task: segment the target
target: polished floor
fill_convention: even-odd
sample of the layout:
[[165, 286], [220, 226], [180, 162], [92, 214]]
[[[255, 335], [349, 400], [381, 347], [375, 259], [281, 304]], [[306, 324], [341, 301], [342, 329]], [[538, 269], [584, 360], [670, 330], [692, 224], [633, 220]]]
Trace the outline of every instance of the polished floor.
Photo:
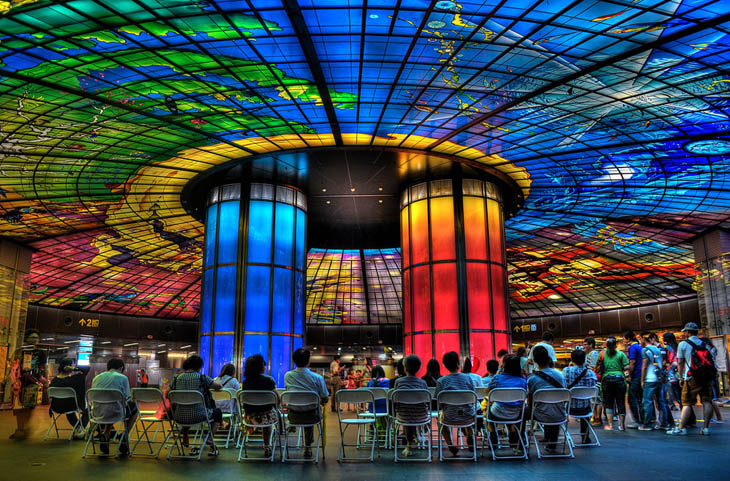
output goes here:
[[329, 440], [325, 462], [318, 465], [300, 464], [235, 463], [237, 450], [223, 450], [220, 459], [170, 461], [138, 458], [124, 459], [81, 459], [83, 442], [41, 441], [48, 423], [47, 410], [40, 407], [34, 411], [34, 434], [26, 441], [12, 441], [7, 438], [14, 428], [14, 419], [9, 411], [0, 411], [0, 480], [47, 481], [96, 479], [106, 481], [160, 481], [164, 479], [194, 480], [198, 481], [234, 479], [302, 481], [307, 480], [386, 480], [411, 479], [415, 481], [458, 479], [540, 480], [545, 479], [625, 480], [660, 481], [695, 479], [730, 479], [730, 463], [727, 452], [730, 447], [730, 424], [713, 424], [711, 437], [701, 436], [697, 430], [690, 430], [690, 435], [680, 438], [671, 437], [659, 432], [639, 432], [632, 429], [622, 433], [599, 431], [602, 447], [576, 449], [576, 459], [531, 460], [494, 462], [483, 457], [476, 463], [466, 461], [449, 463], [413, 464], [393, 464], [391, 451], [381, 453], [374, 463], [337, 463], [338, 434], [335, 416], [329, 418], [327, 428]]

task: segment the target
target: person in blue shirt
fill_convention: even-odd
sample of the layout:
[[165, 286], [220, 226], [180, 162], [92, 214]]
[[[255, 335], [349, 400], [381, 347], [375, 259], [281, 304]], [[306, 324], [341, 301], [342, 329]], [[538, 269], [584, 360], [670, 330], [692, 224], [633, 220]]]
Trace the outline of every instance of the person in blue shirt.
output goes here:
[[652, 333], [644, 330], [641, 334], [642, 357], [643, 359], [642, 368], [641, 383], [643, 391], [642, 411], [642, 424], [638, 429], [642, 431], [650, 431], [654, 429], [653, 425], [656, 418], [654, 410], [654, 401], [656, 400], [659, 411], [661, 414], [664, 409], [664, 400], [661, 396], [663, 363], [662, 356], [660, 349], [654, 345], [651, 339]]
[[[514, 355], [508, 355], [503, 358], [502, 372], [491, 377], [487, 385], [487, 393], [493, 389], [504, 388], [517, 388], [527, 390], [527, 383], [523, 375], [523, 371], [520, 356]], [[493, 420], [514, 420], [518, 418], [522, 415], [522, 408], [523, 403], [517, 402], [494, 402], [488, 407], [488, 398], [484, 399], [482, 406], [485, 412], [489, 408], [489, 418]], [[515, 454], [521, 454], [519, 447], [518, 437], [520, 434], [514, 425], [508, 425], [508, 431], [510, 444], [515, 451]], [[493, 443], [497, 441], [493, 425], [489, 423], [488, 428]]]
[[642, 423], [641, 407], [643, 395], [641, 378], [643, 361], [642, 348], [638, 341], [634, 332], [630, 330], [624, 334], [624, 338], [628, 346], [628, 352], [630, 380], [628, 392], [628, 402], [631, 414], [634, 422], [625, 427], [632, 429], [637, 429]]
[[[376, 366], [372, 368], [371, 379], [367, 384], [367, 387], [375, 387], [387, 389], [390, 388], [390, 380], [386, 377], [385, 372], [382, 366]], [[371, 403], [368, 408], [370, 413], [387, 413], [387, 399], [375, 399], [374, 406]], [[379, 432], [386, 432], [387, 428], [387, 422], [385, 417], [376, 418], [376, 427]]]

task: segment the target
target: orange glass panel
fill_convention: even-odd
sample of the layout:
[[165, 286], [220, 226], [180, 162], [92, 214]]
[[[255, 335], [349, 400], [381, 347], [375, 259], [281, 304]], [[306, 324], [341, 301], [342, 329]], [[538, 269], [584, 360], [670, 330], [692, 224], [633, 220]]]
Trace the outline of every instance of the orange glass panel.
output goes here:
[[449, 329], [453, 329], [458, 330], [459, 326], [458, 319], [458, 309], [456, 271], [456, 263], [445, 263], [443, 264], [433, 264], [433, 291], [434, 329], [438, 330]]
[[455, 259], [455, 239], [454, 222], [453, 197], [439, 197], [430, 200], [432, 256], [432, 260], [451, 260]]
[[[429, 265], [412, 268], [412, 301], [413, 323], [413, 331], [422, 331], [431, 330], [431, 313], [430, 282]], [[409, 300], [404, 292], [404, 299], [407, 303]]]
[[427, 262], [429, 259], [428, 224], [427, 200], [421, 200], [410, 205], [411, 219], [411, 238], [412, 260], [413, 264]]
[[502, 234], [502, 228], [501, 209], [498, 202], [491, 200], [487, 200], [487, 207], [489, 234], [489, 241], [491, 260], [497, 263], [504, 263], [504, 252]]
[[511, 346], [510, 335], [505, 333], [494, 333], [495, 343], [495, 352], [498, 352], [503, 349], [511, 352]]
[[488, 265], [480, 263], [467, 263], [467, 288], [469, 325], [470, 329], [492, 329], [491, 296], [489, 278]]
[[409, 266], [410, 240], [409, 232], [408, 213], [408, 209], [406, 206], [401, 212], [401, 235], [402, 257], [402, 267], [405, 268]]
[[493, 308], [493, 325], [495, 330], [508, 330], [506, 314], [507, 311], [505, 291], [505, 267], [493, 265], [491, 267], [492, 300]]
[[466, 254], [466, 259], [487, 260], [486, 212], [483, 198], [465, 196], [463, 199]]

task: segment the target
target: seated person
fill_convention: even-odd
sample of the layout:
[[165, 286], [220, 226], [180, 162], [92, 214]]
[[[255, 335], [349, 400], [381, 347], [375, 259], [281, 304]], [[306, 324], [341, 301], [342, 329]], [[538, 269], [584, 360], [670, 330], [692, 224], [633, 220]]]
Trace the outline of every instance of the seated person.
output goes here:
[[496, 360], [490, 360], [486, 362], [487, 374], [482, 380], [482, 384], [487, 387], [489, 383], [494, 376], [498, 374], [499, 367], [499, 362]]
[[[394, 389], [417, 389], [428, 390], [428, 386], [423, 379], [419, 379], [416, 375], [421, 366], [421, 360], [414, 353], [404, 358], [404, 366], [405, 376], [397, 378]], [[395, 408], [397, 419], [402, 422], [407, 423], [412, 423], [420, 421], [426, 416], [430, 416], [430, 404], [405, 404], [399, 403]], [[411, 447], [416, 437], [416, 427], [412, 426], [405, 426], [407, 444], [402, 453], [405, 458], [411, 455]]]
[[[328, 401], [329, 395], [324, 378], [320, 375], [309, 370], [310, 356], [310, 351], [303, 348], [298, 348], [293, 355], [293, 360], [297, 368], [285, 374], [285, 386], [287, 390], [304, 391], [314, 391], [320, 396], [320, 404], [325, 406]], [[288, 417], [290, 422], [294, 424], [314, 424], [320, 422], [322, 415], [320, 406], [313, 405], [311, 406], [288, 407]], [[311, 445], [313, 441], [313, 427], [304, 428], [305, 445], [304, 458], [312, 458]]]
[[76, 366], [73, 359], [68, 358], [60, 360], [57, 376], [53, 378], [49, 387], [69, 387], [75, 390], [76, 396], [76, 406], [72, 399], [61, 399], [51, 398], [50, 410], [56, 413], [67, 413], [66, 417], [71, 427], [76, 426], [78, 419], [77, 415], [74, 411], [78, 405], [81, 412], [81, 426], [77, 428], [73, 434], [73, 439], [83, 439], [85, 431], [82, 429], [87, 427], [89, 420], [88, 410], [86, 406], [85, 395], [86, 377], [89, 371], [88, 367], [81, 368]]
[[[222, 411], [216, 407], [209, 390], [219, 390], [223, 387], [210, 377], [200, 373], [203, 366], [203, 359], [196, 355], [192, 355], [183, 362], [184, 372], [176, 376], [171, 386], [171, 391], [180, 390], [192, 390], [201, 392], [205, 401], [205, 404], [175, 406], [173, 413], [173, 419], [177, 422], [183, 424], [195, 424], [210, 420], [210, 434], [205, 441], [209, 448], [208, 456], [218, 456], [219, 452], [214, 440], [215, 434], [222, 420]], [[188, 437], [189, 427], [183, 427], [182, 431], [184, 447], [188, 444]], [[190, 455], [198, 455], [198, 448], [192, 448]]]
[[[532, 402], [532, 397], [536, 391], [541, 389], [564, 388], [565, 384], [563, 376], [560, 372], [550, 367], [552, 360], [548, 351], [543, 345], [536, 345], [531, 352], [533, 356], [533, 360], [537, 368], [529, 378], [527, 382], [528, 386], [528, 397], [530, 408], [534, 413], [535, 420], [547, 422], [558, 422], [564, 419], [566, 414], [560, 405], [553, 404], [542, 404], [534, 405]], [[544, 425], [544, 440], [547, 444], [546, 449], [546, 453], [555, 453], [557, 450], [556, 445], [559, 434], [560, 426], [556, 425]]]
[[[571, 358], [573, 365], [565, 368], [562, 372], [567, 389], [575, 387], [597, 387], [597, 377], [593, 370], [589, 369], [585, 366], [586, 354], [584, 350], [580, 349], [575, 349], [571, 354]], [[586, 400], [572, 400], [570, 406], [570, 414], [582, 416], [590, 413], [592, 409], [590, 401]], [[588, 421], [582, 417], [580, 420], [580, 431], [583, 444], [590, 443], [590, 436], [588, 432]]]
[[[115, 389], [121, 392], [125, 401], [123, 406], [112, 403], [97, 404], [92, 406], [94, 418], [111, 418], [121, 414], [120, 410], [124, 409], [125, 428], [128, 435], [131, 431], [135, 424], [138, 413], [137, 407], [131, 398], [130, 384], [127, 376], [123, 374], [125, 367], [124, 362], [120, 359], [115, 358], [107, 361], [107, 371], [98, 374], [92, 381], [92, 388], [109, 389]], [[103, 454], [109, 454], [109, 438], [112, 424], [105, 424], [99, 436], [100, 448]], [[123, 437], [119, 450], [120, 455], [129, 454], [129, 435]]]
[[[476, 393], [476, 389], [470, 376], [459, 372], [460, 361], [458, 353], [452, 351], [445, 354], [442, 359], [443, 365], [450, 373], [438, 379], [435, 391], [435, 397], [437, 397], [441, 391], [450, 390], [467, 390]], [[441, 414], [441, 421], [450, 424], [465, 424], [474, 421], [475, 413], [475, 408], [474, 404], [468, 404], [464, 405], [445, 405]], [[442, 431], [449, 450], [453, 456], [457, 456], [459, 451], [458, 446], [452, 445], [450, 428]], [[466, 427], [461, 429], [465, 435], [470, 451], [474, 450], [472, 434], [472, 427]]]
[[241, 386], [236, 378], [236, 369], [234, 364], [230, 363], [223, 366], [219, 375], [214, 381], [222, 386], [222, 389], [231, 393], [233, 400], [224, 400], [216, 401], [216, 407], [220, 409], [222, 413], [230, 413], [232, 414], [236, 412], [236, 403], [235, 398], [237, 391], [241, 389]]
[[[513, 355], [508, 355], [503, 358], [503, 368], [502, 372], [492, 377], [487, 386], [488, 392], [494, 389], [503, 388], [519, 388], [527, 390], [527, 383], [522, 374], [523, 373], [519, 356]], [[486, 412], [489, 408], [489, 418], [492, 420], [505, 420], [510, 421], [518, 419], [522, 414], [522, 402], [493, 402], [491, 406], [487, 406], [488, 401], [486, 398], [482, 404], [482, 409]], [[518, 432], [514, 425], [508, 425], [509, 439], [517, 454], [519, 450]], [[493, 424], [488, 424], [488, 428], [493, 444], [497, 441]]]
[[[372, 379], [367, 383], [367, 387], [375, 387], [388, 389], [394, 381], [386, 378], [385, 372], [382, 366], [379, 365], [372, 368]], [[375, 399], [374, 406], [371, 403], [368, 407], [369, 413], [387, 413], [387, 399]], [[387, 420], [383, 417], [376, 418], [376, 429], [380, 432], [384, 432], [387, 427]], [[401, 378], [399, 376], [396, 380]]]
[[[266, 363], [262, 355], [257, 354], [247, 357], [244, 368], [244, 380], [242, 386], [242, 390], [275, 391], [276, 387], [275, 380], [271, 377], [264, 374], [266, 370]], [[251, 424], [275, 424], [278, 420], [278, 415], [274, 404], [264, 405], [251, 405], [243, 404], [244, 418], [244, 422]], [[272, 453], [269, 444], [271, 436], [271, 427], [266, 427], [262, 429], [262, 434], [264, 446], [264, 457], [270, 457]]]

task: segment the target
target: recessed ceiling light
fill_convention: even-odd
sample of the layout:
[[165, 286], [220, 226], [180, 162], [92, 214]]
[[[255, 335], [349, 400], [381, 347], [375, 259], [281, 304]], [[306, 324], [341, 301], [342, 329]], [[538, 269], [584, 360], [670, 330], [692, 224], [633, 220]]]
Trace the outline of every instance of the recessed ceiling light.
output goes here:
[[548, 298], [554, 300], [561, 299], [561, 296], [557, 294], [551, 294], [553, 295], [548, 296]]
[[380, 199], [379, 198], [378, 203], [382, 204], [384, 202], [382, 201], [384, 200]]
[[321, 191], [323, 192], [327, 192], [327, 188], [322, 188]]
[[378, 187], [378, 191], [382, 191], [381, 192], [384, 190], [382, 186], [380, 187]]
[[352, 187], [350, 188], [351, 192], [355, 192], [356, 190], [356, 188], [354, 187]]
[[331, 201], [330, 200], [326, 200], [326, 204], [329, 205], [331, 204]]
[[166, 344], [158, 344], [157, 347], [166, 347]]
[[103, 345], [108, 344], [109, 344], [113, 341], [102, 341], [104, 342], [101, 342], [99, 343]]
[[192, 347], [192, 345], [184, 345], [186, 346], [181, 346], [180, 349], [184, 349]]
[[127, 347], [134, 346], [138, 345], [140, 343], [134, 342], [136, 343], [132, 343], [124, 344], [123, 347]]
[[78, 343], [81, 341], [79, 340], [72, 340], [68, 341], [64, 341], [64, 344]]

